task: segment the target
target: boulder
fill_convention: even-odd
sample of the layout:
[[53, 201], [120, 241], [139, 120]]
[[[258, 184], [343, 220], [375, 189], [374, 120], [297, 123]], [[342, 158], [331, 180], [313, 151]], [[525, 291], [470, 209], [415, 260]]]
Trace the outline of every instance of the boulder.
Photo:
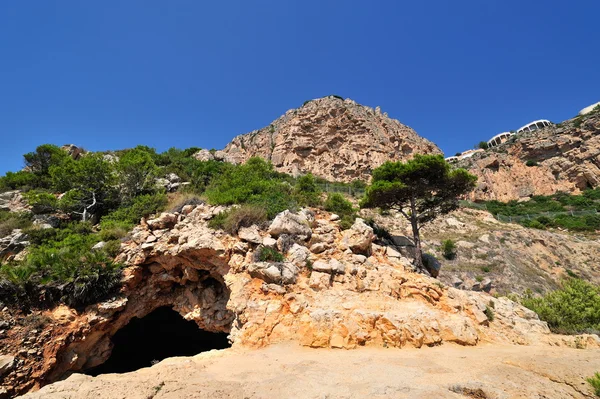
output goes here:
[[165, 228], [169, 229], [173, 228], [176, 223], [178, 219], [177, 215], [170, 213], [162, 213], [159, 217], [154, 219], [148, 220], [147, 223], [151, 230], [165, 229]]
[[310, 252], [314, 253], [316, 254], [321, 253], [329, 249], [329, 245], [327, 243], [321, 242], [320, 242], [313, 244], [310, 248]]
[[353, 253], [358, 254], [370, 255], [373, 241], [375, 240], [375, 235], [372, 228], [365, 223], [361, 218], [357, 218], [351, 228], [343, 232], [343, 237], [341, 243], [342, 247], [350, 249]]
[[15, 357], [13, 356], [4, 355], [0, 355], [0, 377], [2, 377], [13, 369], [15, 364]]
[[298, 272], [298, 268], [293, 264], [289, 262], [257, 262], [249, 265], [248, 268], [248, 272], [252, 277], [261, 279], [267, 283], [283, 285], [292, 284], [296, 282]]
[[263, 241], [258, 228], [256, 225], [253, 225], [249, 227], [241, 227], [238, 231], [238, 237], [244, 241], [256, 244], [261, 244]]
[[311, 237], [312, 232], [307, 217], [303, 214], [297, 214], [293, 213], [288, 210], [285, 210], [277, 215], [269, 227], [268, 231], [272, 236], [277, 237], [283, 234], [286, 234], [298, 237], [305, 240]]
[[269, 236], [265, 237], [264, 237], [262, 241], [262, 245], [268, 248], [275, 249], [277, 246], [277, 240], [276, 240]]
[[331, 284], [331, 275], [328, 273], [321, 272], [313, 270], [310, 277], [309, 284], [310, 288], [318, 291], [320, 290], [324, 290], [329, 288]]
[[288, 258], [291, 262], [300, 267], [304, 266], [306, 262], [310, 255], [309, 249], [301, 245], [294, 243], [291, 248], [287, 252]]
[[437, 277], [441, 268], [441, 263], [433, 256], [429, 254], [423, 254], [422, 256], [423, 260], [423, 264], [425, 268], [429, 273], [432, 277]]

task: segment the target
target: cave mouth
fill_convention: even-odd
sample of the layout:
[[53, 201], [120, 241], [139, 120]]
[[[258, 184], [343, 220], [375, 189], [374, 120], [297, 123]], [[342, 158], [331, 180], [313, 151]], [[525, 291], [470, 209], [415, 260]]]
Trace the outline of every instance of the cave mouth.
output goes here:
[[106, 362], [85, 371], [87, 375], [95, 376], [108, 373], [122, 373], [134, 371], [141, 368], [148, 367], [157, 362], [169, 357], [180, 356], [192, 356], [202, 352], [214, 349], [222, 349], [230, 347], [227, 337], [227, 333], [214, 333], [200, 329], [194, 321], [188, 321], [170, 307], [160, 307], [141, 318], [134, 318], [114, 335], [111, 340], [114, 346], [110, 356]]

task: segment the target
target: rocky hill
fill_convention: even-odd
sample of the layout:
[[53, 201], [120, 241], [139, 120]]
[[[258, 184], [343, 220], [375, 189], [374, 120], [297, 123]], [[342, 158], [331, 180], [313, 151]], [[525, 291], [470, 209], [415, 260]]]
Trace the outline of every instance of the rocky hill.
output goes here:
[[359, 104], [349, 99], [344, 100], [333, 96], [308, 101], [301, 108], [290, 110], [266, 127], [234, 138], [224, 151], [232, 161], [242, 162], [253, 156], [259, 156], [272, 162], [277, 170], [291, 174], [310, 173], [331, 180], [349, 182], [356, 179], [369, 180], [371, 170], [388, 160], [406, 160], [417, 154], [433, 153], [441, 154], [439, 148], [431, 142], [421, 137], [412, 129], [389, 117], [378, 108], [374, 109]]
[[577, 193], [584, 189], [598, 187], [600, 182], [600, 111], [595, 111], [534, 132], [517, 134], [505, 143], [459, 162], [458, 166], [466, 168], [479, 177], [479, 184], [470, 199], [481, 200], [496, 200], [505, 201], [522, 199], [534, 195], [548, 195], [560, 191]]

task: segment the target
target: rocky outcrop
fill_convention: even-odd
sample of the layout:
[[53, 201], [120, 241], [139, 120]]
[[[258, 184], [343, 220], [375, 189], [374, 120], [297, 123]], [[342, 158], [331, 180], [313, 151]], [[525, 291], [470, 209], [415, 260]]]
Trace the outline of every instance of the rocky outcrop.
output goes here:
[[[122, 291], [117, 297], [79, 311], [61, 306], [50, 311], [32, 313], [30, 322], [6, 309], [0, 312], [0, 318], [8, 320], [0, 342], [6, 355], [15, 357], [14, 368], [7, 370], [2, 387], [9, 393], [21, 392], [55, 381], [72, 372], [90, 369], [106, 361], [112, 350], [111, 337], [134, 317], [142, 318], [159, 307], [168, 306], [202, 329], [213, 332], [227, 332], [234, 347], [255, 348], [282, 342], [295, 342], [308, 347], [353, 349], [362, 346], [389, 347], [411, 347], [434, 346], [448, 341], [463, 345], [475, 345], [483, 341], [526, 344], [539, 343], [574, 346], [597, 347], [600, 342], [596, 336], [566, 337], [553, 335], [534, 313], [505, 298], [494, 298], [484, 293], [463, 291], [447, 286], [426, 275], [415, 273], [409, 259], [403, 257], [398, 247], [373, 243], [372, 229], [358, 219], [350, 234], [359, 238], [356, 246], [349, 245], [348, 235], [326, 212], [281, 213], [278, 222], [294, 220], [291, 225], [308, 229], [294, 235], [292, 230], [280, 230], [277, 239], [269, 233], [273, 228], [255, 230], [251, 241], [207, 228], [207, 221], [224, 209], [200, 204], [181, 213], [164, 213], [154, 219], [144, 221], [131, 232], [129, 241], [123, 243], [117, 260], [125, 265]], [[255, 254], [264, 246], [280, 249], [284, 262], [257, 262]], [[315, 237], [328, 245], [326, 249], [315, 254], [307, 248]], [[493, 322], [486, 313], [488, 307], [494, 308]], [[256, 233], [263, 239], [257, 244]]]
[[582, 189], [600, 187], [600, 112], [596, 111], [574, 119], [530, 133], [524, 133], [513, 136], [509, 141], [499, 146], [459, 162], [458, 165], [466, 168], [478, 177], [478, 186], [470, 197], [474, 200], [498, 200], [502, 201], [517, 200], [535, 195], [549, 195], [559, 191], [579, 193]]
[[16, 190], [17, 191], [9, 191], [0, 193], [0, 211], [17, 212], [27, 211], [28, 207], [27, 203], [22, 196], [20, 191]]
[[[450, 286], [468, 290], [482, 291], [494, 294], [523, 293], [528, 290], [542, 293], [558, 288], [562, 279], [575, 275], [595, 284], [600, 284], [600, 268], [596, 261], [600, 256], [600, 243], [595, 236], [578, 235], [558, 230], [544, 230], [528, 228], [515, 224], [498, 222], [489, 212], [472, 209], [462, 209], [422, 226], [422, 243], [424, 252], [433, 254], [441, 264], [439, 279]], [[388, 230], [393, 241], [397, 243], [401, 252], [407, 255], [412, 254], [411, 228], [408, 222], [393, 210], [387, 217], [369, 210], [362, 210], [361, 214], [366, 218], [373, 218], [379, 226]], [[456, 256], [452, 259], [444, 259], [442, 245], [444, 240], [452, 240], [456, 246]]]
[[[271, 161], [278, 171], [292, 174], [309, 173], [334, 181], [370, 180], [370, 171], [386, 161], [405, 160], [412, 158], [415, 154], [442, 153], [436, 145], [420, 136], [412, 129], [389, 117], [378, 108], [374, 109], [359, 104], [349, 99], [343, 100], [333, 96], [307, 101], [302, 107], [289, 111], [266, 127], [235, 138], [224, 150], [229, 160], [237, 163], [242, 162], [253, 156], [258, 156]], [[202, 159], [210, 156], [209, 152], [203, 152]]]

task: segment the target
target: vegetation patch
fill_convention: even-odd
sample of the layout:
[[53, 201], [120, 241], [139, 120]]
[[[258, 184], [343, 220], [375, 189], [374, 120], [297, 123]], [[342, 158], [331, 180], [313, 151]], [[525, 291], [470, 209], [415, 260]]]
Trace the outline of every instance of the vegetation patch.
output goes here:
[[256, 259], [261, 262], [283, 262], [285, 259], [284, 255], [280, 253], [274, 249], [262, 246], [259, 246], [256, 255]]
[[240, 228], [255, 225], [259, 226], [268, 220], [266, 211], [264, 208], [254, 205], [243, 205], [220, 213], [211, 219], [208, 225], [214, 229], [222, 229], [230, 234], [237, 234]]
[[593, 387], [595, 395], [599, 397], [600, 397], [600, 372], [596, 372], [593, 377], [587, 378], [587, 382]]
[[542, 296], [535, 296], [529, 290], [520, 301], [526, 307], [537, 313], [542, 321], [546, 321], [553, 332], [563, 334], [600, 333], [600, 287], [581, 279], [575, 278], [570, 278], [562, 282], [561, 288]]

